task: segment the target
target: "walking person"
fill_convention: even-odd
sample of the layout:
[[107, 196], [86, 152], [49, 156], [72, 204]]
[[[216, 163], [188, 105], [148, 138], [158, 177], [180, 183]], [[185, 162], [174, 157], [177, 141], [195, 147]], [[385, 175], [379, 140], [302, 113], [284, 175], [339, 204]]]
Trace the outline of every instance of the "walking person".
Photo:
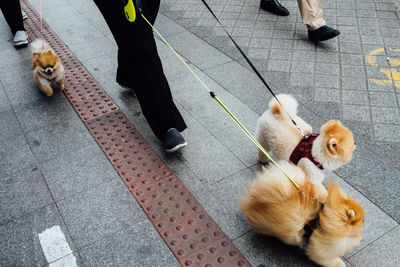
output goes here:
[[20, 4], [19, 0], [0, 0], [0, 8], [8, 25], [9, 25], [11, 31], [14, 37], [13, 39], [13, 43], [15, 47], [19, 47], [24, 46], [28, 44], [28, 36], [25, 30], [23, 23], [23, 15]]
[[[331, 39], [339, 35], [340, 33], [338, 30], [328, 27], [323, 17], [323, 11], [319, 0], [297, 0], [302, 19], [303, 24], [307, 25], [308, 31], [308, 36], [310, 41], [315, 42], [323, 41]], [[280, 16], [289, 16], [289, 11], [276, 0], [261, 0], [260, 4], [260, 8]]]
[[[137, 19], [133, 22], [129, 22], [125, 16], [124, 11], [125, 0], [94, 0], [110, 29], [118, 46], [118, 64], [116, 81], [122, 86], [133, 89], [141, 106], [142, 111], [152, 130], [159, 140], [163, 142], [167, 152], [174, 152], [185, 146], [186, 142], [180, 132], [187, 128], [185, 122], [173, 101], [169, 85], [163, 71], [162, 64], [158, 54], [156, 44], [151, 27], [137, 13]], [[152, 24], [155, 22], [161, 0], [147, 0], [142, 2], [144, 15]]]

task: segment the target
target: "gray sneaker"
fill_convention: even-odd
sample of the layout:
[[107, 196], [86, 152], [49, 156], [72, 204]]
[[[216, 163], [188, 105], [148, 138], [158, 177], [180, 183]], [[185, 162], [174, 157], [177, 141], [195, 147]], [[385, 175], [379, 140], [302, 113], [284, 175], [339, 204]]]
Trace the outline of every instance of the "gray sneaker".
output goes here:
[[176, 151], [182, 148], [187, 145], [184, 138], [176, 128], [170, 128], [167, 132], [166, 134], [165, 143], [164, 142], [166, 152], [171, 153]]
[[28, 39], [27, 41], [28, 36], [25, 31], [17, 31], [15, 35], [14, 36], [13, 42], [15, 47], [23, 46], [28, 44]]

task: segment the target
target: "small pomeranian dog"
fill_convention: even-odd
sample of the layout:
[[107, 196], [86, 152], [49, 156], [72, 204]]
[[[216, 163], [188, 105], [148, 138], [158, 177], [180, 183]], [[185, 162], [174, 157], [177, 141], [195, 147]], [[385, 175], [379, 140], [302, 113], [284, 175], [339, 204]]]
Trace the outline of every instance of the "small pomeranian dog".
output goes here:
[[51, 86], [53, 82], [62, 90], [64, 89], [64, 82], [65, 74], [64, 69], [59, 58], [51, 48], [48, 43], [37, 38], [31, 45], [32, 59], [32, 65], [35, 81], [40, 90], [44, 94], [49, 97], [53, 95], [53, 90]]
[[[290, 161], [300, 166], [313, 183], [321, 185], [325, 176], [322, 169], [334, 170], [349, 162], [352, 158], [355, 147], [354, 138], [351, 131], [342, 125], [340, 121], [330, 120], [321, 127], [320, 134], [311, 134], [313, 128], [297, 115], [298, 102], [291, 95], [281, 94], [277, 96], [284, 108], [274, 99], [270, 101], [268, 110], [264, 112], [257, 122], [256, 137], [264, 149], [273, 153], [278, 160], [285, 160]], [[292, 122], [287, 113], [291, 114], [290, 115], [297, 124], [306, 134], [304, 138]], [[268, 161], [266, 157], [259, 149], [258, 156], [259, 161], [264, 163]]]
[[256, 177], [248, 186], [244, 195], [240, 201], [239, 208], [256, 232], [275, 237], [287, 244], [297, 246], [304, 249], [305, 253], [312, 261], [323, 266], [345, 266], [344, 262], [340, 259], [344, 254], [360, 244], [362, 237], [362, 232], [364, 221], [364, 211], [360, 204], [346, 195], [340, 187], [333, 182], [329, 182], [327, 196], [320, 187], [311, 183], [301, 168], [291, 163], [284, 161], [279, 161], [279, 166], [297, 183], [302, 187], [302, 191], [298, 191], [285, 176], [278, 167], [271, 165], [256, 173]]

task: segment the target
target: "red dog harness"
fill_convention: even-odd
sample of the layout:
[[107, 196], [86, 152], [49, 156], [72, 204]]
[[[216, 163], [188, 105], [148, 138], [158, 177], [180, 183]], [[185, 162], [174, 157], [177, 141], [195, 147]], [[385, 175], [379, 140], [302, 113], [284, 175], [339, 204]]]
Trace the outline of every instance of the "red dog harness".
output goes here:
[[290, 161], [297, 165], [301, 158], [308, 158], [315, 165], [320, 169], [322, 170], [324, 169], [322, 165], [314, 159], [311, 152], [313, 143], [315, 140], [319, 135], [320, 134], [308, 134], [303, 138], [295, 148], [290, 157]]

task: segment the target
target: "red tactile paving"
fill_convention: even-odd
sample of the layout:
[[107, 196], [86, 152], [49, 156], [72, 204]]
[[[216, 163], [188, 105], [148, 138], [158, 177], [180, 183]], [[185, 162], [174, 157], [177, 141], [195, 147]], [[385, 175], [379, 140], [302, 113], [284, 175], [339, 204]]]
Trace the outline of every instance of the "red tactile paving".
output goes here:
[[[174, 254], [182, 266], [251, 266], [248, 262], [220, 228], [193, 196], [144, 139], [106, 93], [50, 28], [47, 24], [43, 21], [43, 37], [60, 57], [66, 71], [65, 88], [64, 93], [71, 103], [93, 136], [147, 215], [160, 235]], [[25, 27], [28, 32], [30, 41], [42, 37], [40, 30], [39, 16], [29, 3], [21, 1], [22, 7], [29, 17], [25, 22]]]

